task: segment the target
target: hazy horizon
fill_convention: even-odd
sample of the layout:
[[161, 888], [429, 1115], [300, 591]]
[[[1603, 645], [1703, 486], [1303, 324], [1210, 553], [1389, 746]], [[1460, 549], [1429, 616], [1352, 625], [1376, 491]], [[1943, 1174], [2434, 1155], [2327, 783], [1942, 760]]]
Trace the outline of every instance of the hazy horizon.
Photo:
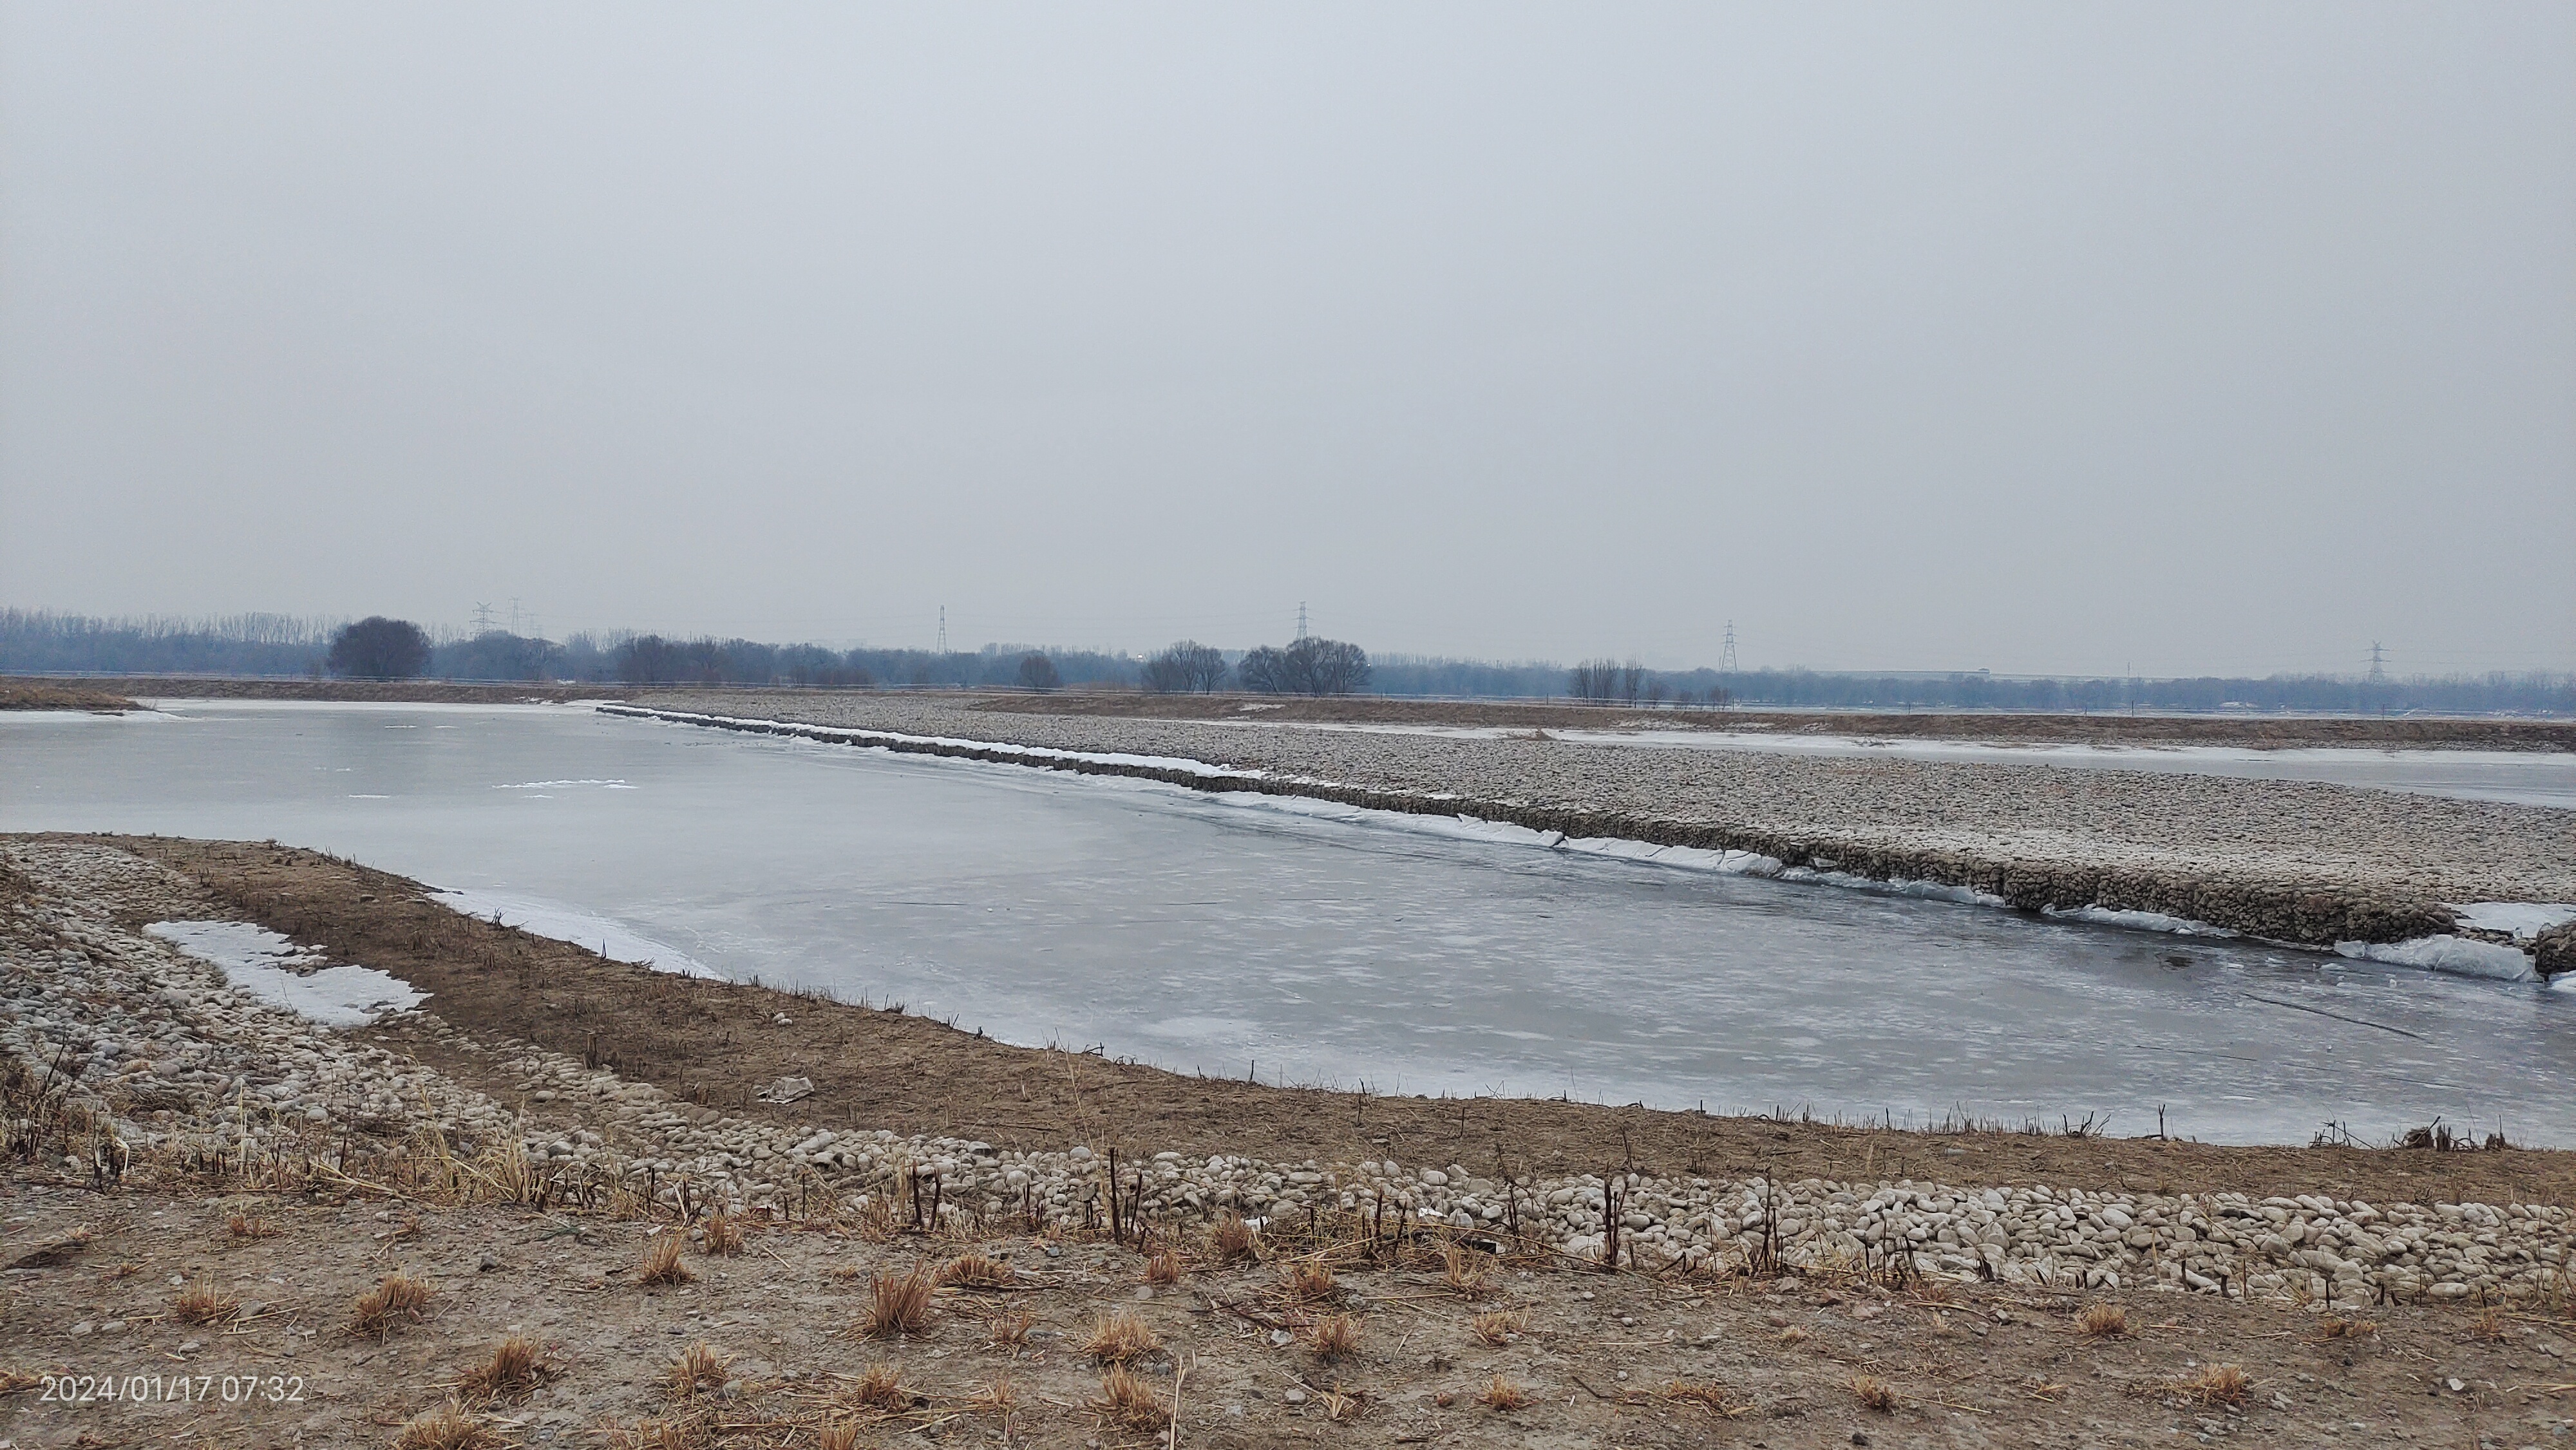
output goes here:
[[1715, 665], [1732, 619], [1744, 667], [2110, 675], [2359, 674], [2376, 639], [2397, 675], [2576, 669], [2576, 9], [2564, 6], [1701, 7], [1070, 7], [1042, 10], [49, 6], [10, 4], [0, 17], [0, 604], [90, 614], [401, 616], [461, 628], [479, 600], [542, 626], [899, 647], [1010, 641], [1147, 652], [1186, 634], [1234, 649], [1312, 629], [1388, 654]]

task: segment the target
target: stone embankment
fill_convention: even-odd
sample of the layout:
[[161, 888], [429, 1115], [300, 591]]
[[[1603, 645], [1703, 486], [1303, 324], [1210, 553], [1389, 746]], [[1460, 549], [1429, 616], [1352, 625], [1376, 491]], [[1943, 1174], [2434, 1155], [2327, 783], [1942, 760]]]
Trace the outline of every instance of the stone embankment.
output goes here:
[[[1108, 1160], [1090, 1148], [1008, 1153], [979, 1142], [850, 1128], [745, 1122], [524, 1044], [475, 1044], [425, 1010], [403, 1014], [420, 1035], [508, 1070], [519, 1099], [508, 1107], [417, 1062], [269, 1006], [226, 983], [219, 969], [117, 923], [142, 916], [199, 917], [208, 908], [182, 877], [107, 847], [11, 845], [0, 853], [19, 889], [0, 908], [0, 1042], [15, 1114], [37, 1100], [80, 1110], [98, 1125], [59, 1166], [77, 1174], [149, 1164], [315, 1157], [354, 1172], [432, 1150], [488, 1165], [496, 1152], [573, 1183], [613, 1180], [680, 1204], [855, 1204], [936, 1184], [942, 1215], [998, 1221], [1024, 1213], [1060, 1223], [1100, 1222], [1112, 1186]], [[1271, 1219], [1344, 1211], [1475, 1235], [1511, 1234], [1579, 1260], [1598, 1261], [1615, 1237], [1621, 1263], [1652, 1269], [1771, 1263], [1809, 1272], [1871, 1271], [2086, 1288], [2132, 1287], [2351, 1304], [2380, 1299], [2559, 1296], [2576, 1226], [2565, 1208], [2517, 1205], [2371, 1203], [2330, 1197], [2107, 1193], [2068, 1189], [1610, 1174], [1499, 1181], [1457, 1165], [1270, 1161], [1166, 1152], [1122, 1162], [1115, 1187], [1151, 1221], [1196, 1222], [1225, 1210]]]
[[1373, 732], [1258, 730], [1200, 723], [974, 712], [915, 698], [752, 696], [676, 702], [672, 708], [602, 707], [615, 713], [920, 753], [1156, 780], [1198, 789], [1293, 795], [1410, 814], [1468, 815], [1574, 839], [1609, 838], [1766, 858], [1792, 870], [1937, 886], [2019, 909], [2140, 913], [2313, 948], [2465, 935], [2451, 902], [2576, 900], [2576, 837], [2560, 811], [2292, 782], [2028, 766], [1646, 750], [1542, 740], [1466, 740]]

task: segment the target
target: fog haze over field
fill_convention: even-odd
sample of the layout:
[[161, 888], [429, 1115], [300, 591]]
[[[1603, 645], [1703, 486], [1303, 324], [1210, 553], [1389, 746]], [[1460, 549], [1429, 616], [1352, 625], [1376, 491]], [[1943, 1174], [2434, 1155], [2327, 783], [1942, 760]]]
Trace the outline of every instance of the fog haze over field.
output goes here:
[[2167, 673], [2361, 669], [2375, 637], [2399, 672], [2576, 667], [2576, 9], [2560, 5], [936, 7], [62, 6], [12, 3], [0, 24], [0, 604], [97, 612], [391, 614], [459, 626], [473, 601], [519, 599], [540, 624], [927, 646], [945, 603], [951, 638], [1151, 649], [1185, 633], [1230, 646], [1285, 639], [1306, 600], [1317, 629], [1379, 650], [1713, 664], [1730, 617], [1749, 665]]

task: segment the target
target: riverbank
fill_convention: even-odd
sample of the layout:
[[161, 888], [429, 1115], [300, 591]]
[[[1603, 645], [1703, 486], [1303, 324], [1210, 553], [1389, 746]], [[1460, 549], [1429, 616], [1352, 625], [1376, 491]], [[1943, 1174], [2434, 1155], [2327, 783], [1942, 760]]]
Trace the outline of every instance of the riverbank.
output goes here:
[[75, 682], [0, 677], [0, 710], [56, 711], [63, 710], [99, 713], [121, 713], [140, 708], [137, 702], [120, 694], [91, 685]]
[[[1721, 1423], [1780, 1446], [1935, 1432], [1973, 1444], [2209, 1423], [2289, 1444], [2348, 1427], [2541, 1435], [2564, 1423], [2539, 1387], [2563, 1378], [2558, 1267], [2576, 1241], [2576, 1154], [2528, 1150], [2250, 1149], [1995, 1130], [1924, 1133], [1552, 1103], [1400, 1099], [1207, 1081], [1073, 1053], [1015, 1048], [900, 1012], [654, 973], [446, 911], [399, 877], [266, 844], [16, 836], [0, 842], [11, 1309], [0, 1336], [11, 1435], [213, 1433], [383, 1444], [448, 1398], [511, 1332], [529, 1337], [547, 1371], [458, 1411], [491, 1431], [538, 1438], [676, 1422], [682, 1443], [774, 1443], [845, 1419], [886, 1434], [937, 1421], [1031, 1439], [1144, 1443], [1176, 1399], [1187, 1442], [1247, 1446], [1315, 1435], [1482, 1444], [1701, 1444]], [[162, 920], [230, 920], [280, 931], [328, 963], [362, 963], [430, 996], [367, 1027], [333, 1031], [255, 1001], [145, 927]], [[305, 1377], [301, 1405], [52, 1405], [25, 1375], [146, 1370]], [[916, 1328], [886, 1342], [849, 1337], [871, 1281], [978, 1253], [997, 1263], [937, 1292]], [[1084, 1342], [1104, 1314], [1127, 1313], [1160, 1342], [1135, 1362], [1158, 1408], [1112, 1411]], [[352, 1331], [349, 1301], [400, 1271], [429, 1291], [422, 1316]], [[732, 1395], [663, 1389], [670, 1361], [704, 1340]], [[1228, 1211], [1264, 1219], [1259, 1262], [1231, 1262], [1213, 1231]], [[654, 1238], [678, 1243], [691, 1284], [635, 1282]], [[912, 1395], [865, 1390], [870, 1366], [899, 1363]], [[1498, 1376], [1525, 1399], [1514, 1411], [1479, 1404]], [[1281, 1271], [1304, 1264], [1334, 1276], [1285, 1293]]]
[[[730, 694], [657, 696], [648, 708], [737, 729], [770, 730], [769, 722], [912, 737], [862, 741], [902, 749], [1158, 779], [1199, 788], [1297, 795], [1404, 813], [1472, 816], [1573, 839], [1613, 838], [1706, 853], [1740, 852], [1791, 870], [1942, 887], [2020, 909], [2130, 913], [2319, 948], [2415, 943], [2418, 955], [2552, 972], [2576, 962], [2576, 930], [2523, 939], [2464, 920], [2456, 906], [2476, 902], [2576, 902], [2576, 834], [2561, 811], [2491, 802], [2458, 801], [2299, 782], [1963, 762], [1799, 757], [1748, 751], [1651, 752], [1546, 737], [1486, 739], [1348, 731], [1257, 731], [1199, 722], [986, 710], [946, 698]], [[1119, 760], [1032, 757], [1030, 751]]]

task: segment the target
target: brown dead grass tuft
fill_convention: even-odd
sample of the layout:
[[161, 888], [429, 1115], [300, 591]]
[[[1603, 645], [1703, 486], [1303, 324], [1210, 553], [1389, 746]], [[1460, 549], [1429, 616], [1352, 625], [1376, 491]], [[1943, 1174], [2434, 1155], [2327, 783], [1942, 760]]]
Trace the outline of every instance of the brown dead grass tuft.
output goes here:
[[2379, 1327], [2375, 1321], [2361, 1320], [2355, 1321], [2329, 1315], [2320, 1322], [2320, 1332], [2323, 1338], [2331, 1340], [2376, 1335]]
[[1292, 1304], [1311, 1304], [1329, 1302], [1337, 1295], [1338, 1287], [1332, 1270], [1320, 1262], [1300, 1261], [1282, 1266], [1279, 1277], [1279, 1293]]
[[1344, 1312], [1319, 1317], [1308, 1330], [1307, 1343], [1317, 1354], [1328, 1360], [1338, 1359], [1355, 1352], [1360, 1339], [1360, 1323], [1352, 1316]]
[[230, 1320], [238, 1314], [240, 1303], [238, 1297], [203, 1285], [190, 1285], [173, 1298], [173, 1312], [181, 1321], [191, 1324], [208, 1324]]
[[396, 1326], [421, 1320], [433, 1291], [426, 1282], [402, 1271], [384, 1275], [377, 1286], [355, 1297], [352, 1306], [351, 1332], [383, 1338]]
[[648, 1418], [630, 1426], [606, 1425], [599, 1432], [605, 1450], [700, 1450], [710, 1442], [702, 1422], [693, 1417], [679, 1419]]
[[1488, 1345], [1499, 1346], [1509, 1343], [1513, 1336], [1526, 1333], [1529, 1325], [1529, 1315], [1523, 1311], [1496, 1311], [1477, 1314], [1471, 1322], [1472, 1329], [1477, 1338]]
[[2198, 1374], [2175, 1380], [2171, 1388], [2205, 1406], [2242, 1405], [2250, 1394], [2251, 1380], [2241, 1367], [2231, 1364], [2217, 1364], [2204, 1367]]
[[926, 1331], [936, 1275], [931, 1266], [923, 1264], [900, 1276], [871, 1275], [870, 1303], [863, 1309], [853, 1329], [862, 1338], [883, 1338], [918, 1335]]
[[2482, 1311], [2472, 1320], [2467, 1333], [2470, 1338], [2487, 1343], [2500, 1343], [2512, 1338], [2512, 1328], [2500, 1310], [2491, 1307]]
[[2095, 1338], [2109, 1338], [2125, 1335], [2128, 1331], [2128, 1317], [2123, 1307], [2106, 1303], [2095, 1303], [2082, 1310], [2077, 1319], [2077, 1327], [2082, 1334]]
[[458, 1403], [451, 1400], [437, 1408], [413, 1417], [402, 1425], [393, 1442], [395, 1450], [494, 1450], [509, 1443]]
[[1007, 1264], [989, 1257], [979, 1250], [970, 1250], [942, 1266], [938, 1272], [938, 1281], [943, 1284], [969, 1289], [999, 1289], [1013, 1283], [1016, 1272]]
[[1783, 1329], [1778, 1337], [1778, 1342], [1784, 1346], [1792, 1346], [1804, 1342], [1811, 1337], [1808, 1331], [1800, 1326], [1792, 1325]]
[[457, 1387], [465, 1398], [478, 1404], [523, 1401], [553, 1375], [554, 1369], [540, 1343], [523, 1335], [510, 1334], [501, 1341], [486, 1360], [466, 1370]]
[[744, 1238], [741, 1230], [723, 1210], [717, 1210], [708, 1215], [702, 1224], [703, 1250], [710, 1255], [728, 1256], [738, 1253], [743, 1246]]
[[1238, 1214], [1229, 1211], [1219, 1218], [1211, 1234], [1211, 1247], [1219, 1264], [1227, 1265], [1258, 1260], [1259, 1254], [1259, 1233]]
[[728, 1360], [720, 1356], [705, 1341], [690, 1344], [673, 1362], [667, 1374], [667, 1389], [674, 1398], [686, 1399], [702, 1392], [720, 1392], [729, 1378]]
[[856, 1421], [848, 1419], [832, 1419], [826, 1421], [817, 1431], [818, 1450], [858, 1450], [860, 1427]]
[[1026, 1311], [1016, 1311], [995, 1316], [987, 1321], [985, 1342], [990, 1348], [1015, 1350], [1025, 1346], [1035, 1321], [1033, 1314]]
[[636, 1271], [637, 1283], [644, 1285], [672, 1284], [677, 1285], [692, 1282], [697, 1275], [682, 1260], [682, 1237], [676, 1231], [657, 1235], [648, 1241]]
[[1481, 1389], [1478, 1395], [1479, 1402], [1491, 1409], [1502, 1412], [1518, 1411], [1530, 1403], [1527, 1393], [1520, 1385], [1500, 1375], [1494, 1375]]
[[1666, 1398], [1696, 1405], [1714, 1415], [1725, 1418], [1733, 1418], [1749, 1412], [1751, 1406], [1735, 1404], [1723, 1387], [1712, 1381], [1691, 1381], [1676, 1379], [1668, 1384], [1664, 1391]]
[[240, 1239], [259, 1239], [274, 1236], [284, 1230], [276, 1219], [236, 1209], [226, 1220], [227, 1231], [232, 1237]]
[[1885, 1414], [1893, 1413], [1899, 1402], [1895, 1391], [1883, 1381], [1871, 1375], [1858, 1375], [1849, 1380], [1849, 1388], [1855, 1399], [1862, 1407], [1876, 1413]]
[[869, 1367], [840, 1397], [848, 1403], [879, 1412], [892, 1412], [908, 1407], [912, 1394], [900, 1383], [901, 1369], [898, 1365], [876, 1364]]
[[1148, 1383], [1121, 1364], [1114, 1364], [1101, 1376], [1099, 1397], [1090, 1406], [1106, 1418], [1134, 1428], [1151, 1430], [1163, 1428], [1170, 1422], [1170, 1412]]
[[1161, 1341], [1153, 1329], [1130, 1313], [1121, 1310], [1099, 1317], [1084, 1346], [1085, 1352], [1096, 1360], [1122, 1363], [1149, 1355], [1161, 1347]]
[[1145, 1272], [1147, 1282], [1159, 1285], [1177, 1284], [1182, 1276], [1183, 1268], [1178, 1254], [1167, 1248], [1158, 1252], [1148, 1260]]
[[1492, 1265], [1490, 1256], [1473, 1252], [1453, 1244], [1446, 1248], [1444, 1255], [1444, 1284], [1451, 1292], [1468, 1299], [1482, 1298], [1490, 1292], [1490, 1276]]

